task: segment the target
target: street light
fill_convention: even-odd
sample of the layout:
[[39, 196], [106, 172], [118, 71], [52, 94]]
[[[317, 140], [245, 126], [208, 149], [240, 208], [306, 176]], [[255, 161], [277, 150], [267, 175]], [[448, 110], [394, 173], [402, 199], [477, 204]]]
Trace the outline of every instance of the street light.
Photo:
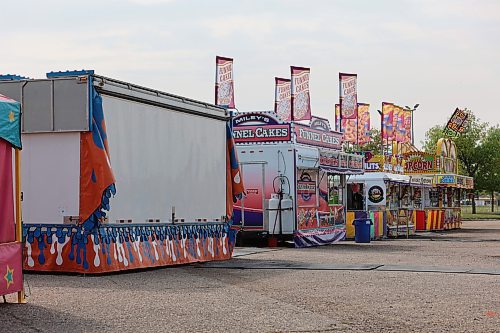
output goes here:
[[413, 113], [419, 106], [418, 102], [413, 108], [408, 107], [410, 106], [405, 106], [405, 108], [409, 111], [411, 111], [411, 122], [412, 128], [411, 126], [412, 136], [411, 134], [412, 145], [414, 145], [414, 132], [413, 117]]
[[378, 110], [377, 111], [381, 118], [380, 122], [381, 128], [380, 132], [381, 138], [381, 148], [380, 146], [381, 151], [381, 155], [385, 155], [384, 148], [384, 139], [383, 134], [384, 136], [383, 123], [383, 115], [382, 111]]

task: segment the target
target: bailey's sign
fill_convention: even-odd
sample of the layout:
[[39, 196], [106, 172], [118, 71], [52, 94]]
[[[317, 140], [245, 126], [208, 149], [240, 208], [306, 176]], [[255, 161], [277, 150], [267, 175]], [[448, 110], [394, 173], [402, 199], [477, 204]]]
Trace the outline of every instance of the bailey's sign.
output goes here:
[[342, 134], [339, 132], [323, 131], [315, 129], [302, 125], [294, 124], [294, 130], [296, 137], [297, 143], [302, 143], [322, 147], [340, 150], [342, 142]]

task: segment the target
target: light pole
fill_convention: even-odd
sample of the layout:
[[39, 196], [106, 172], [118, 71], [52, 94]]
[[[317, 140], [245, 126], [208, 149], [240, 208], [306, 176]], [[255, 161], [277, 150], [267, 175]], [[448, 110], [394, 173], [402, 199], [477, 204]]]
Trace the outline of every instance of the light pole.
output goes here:
[[408, 107], [410, 106], [405, 106], [406, 109], [411, 112], [411, 137], [412, 145], [414, 145], [414, 135], [413, 112], [418, 108], [419, 104], [414, 104], [416, 105], [412, 108]]
[[377, 111], [381, 117], [380, 124], [381, 128], [380, 132], [381, 138], [381, 155], [383, 156], [385, 155], [384, 148], [384, 141], [383, 143], [384, 137], [383, 120], [383, 115], [382, 111], [378, 110]]

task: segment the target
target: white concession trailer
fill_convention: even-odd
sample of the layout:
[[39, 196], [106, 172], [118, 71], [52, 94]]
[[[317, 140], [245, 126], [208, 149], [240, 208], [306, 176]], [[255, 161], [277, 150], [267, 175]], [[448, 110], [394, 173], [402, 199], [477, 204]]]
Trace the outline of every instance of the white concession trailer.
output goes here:
[[26, 269], [52, 271], [102, 272], [207, 260], [229, 258], [233, 239], [226, 217], [227, 128], [228, 116], [225, 109], [209, 104], [97, 75], [93, 71], [49, 72], [46, 79], [10, 79], [0, 76], [0, 92], [22, 102], [22, 137], [23, 141], [22, 166], [23, 217], [28, 257], [25, 265]]

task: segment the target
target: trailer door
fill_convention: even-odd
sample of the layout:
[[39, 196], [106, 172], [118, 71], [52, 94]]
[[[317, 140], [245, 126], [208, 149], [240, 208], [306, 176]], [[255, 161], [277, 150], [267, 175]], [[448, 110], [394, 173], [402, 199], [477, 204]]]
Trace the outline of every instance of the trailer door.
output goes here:
[[235, 225], [241, 226], [244, 230], [257, 231], [263, 230], [267, 220], [266, 211], [266, 207], [265, 174], [265, 170], [267, 162], [261, 161], [254, 162], [240, 162], [240, 169], [243, 179], [245, 185], [246, 195], [242, 200], [235, 204], [234, 209], [234, 216], [233, 221]]

